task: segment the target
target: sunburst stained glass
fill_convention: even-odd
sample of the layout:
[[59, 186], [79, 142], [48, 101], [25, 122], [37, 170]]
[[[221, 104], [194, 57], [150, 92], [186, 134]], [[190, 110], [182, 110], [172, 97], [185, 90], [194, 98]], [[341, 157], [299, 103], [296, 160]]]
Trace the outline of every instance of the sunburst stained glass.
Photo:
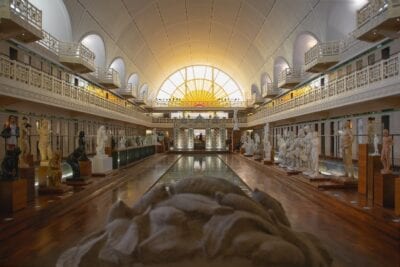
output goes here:
[[191, 107], [224, 107], [235, 106], [244, 101], [242, 91], [236, 82], [226, 73], [212, 66], [197, 65], [182, 68], [171, 75], [164, 81], [158, 92], [156, 101], [165, 105], [173, 107], [180, 107], [184, 106]]

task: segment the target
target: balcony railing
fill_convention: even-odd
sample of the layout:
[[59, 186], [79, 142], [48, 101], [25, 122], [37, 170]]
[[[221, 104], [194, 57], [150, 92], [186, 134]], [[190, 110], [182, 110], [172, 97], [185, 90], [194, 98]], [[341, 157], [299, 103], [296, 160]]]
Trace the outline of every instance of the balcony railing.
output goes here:
[[313, 89], [304, 94], [286, 101], [285, 102], [283, 97], [276, 99], [273, 103], [273, 105], [269, 105], [248, 118], [252, 121], [260, 119], [286, 111], [303, 106], [303, 105], [333, 98], [350, 91], [357, 89], [366, 88], [370, 85], [387, 79], [392, 79], [395, 77], [397, 80], [399, 76], [400, 55], [397, 54], [386, 60], [383, 60], [373, 65], [365, 67], [365, 68], [336, 80], [330, 82], [324, 86], [320, 86]]
[[75, 43], [59, 42], [59, 53], [60, 61], [74, 70], [77, 65], [78, 71], [82, 71], [82, 73], [92, 72], [95, 71], [94, 63], [95, 55], [92, 51], [82, 44], [80, 43]]
[[38, 30], [42, 31], [42, 11], [40, 10], [29, 2], [30, 1], [24, 0], [2, 0], [2, 5], [7, 5], [12, 13], [19, 17], [23, 20], [27, 22], [32, 26]]
[[148, 103], [148, 104], [155, 108], [169, 108], [169, 107], [173, 108], [188, 107], [196, 108], [206, 107], [217, 108], [238, 107], [246, 107], [250, 106], [254, 104], [254, 100], [237, 100], [233, 99], [229, 100], [213, 101], [189, 101], [181, 100], [161, 99], [157, 99]]
[[104, 109], [108, 111], [113, 111], [147, 121], [150, 119], [140, 112], [136, 111], [134, 107], [126, 101], [113, 102], [105, 98], [101, 97], [90, 91], [84, 88], [76, 86], [40, 71], [29, 66], [9, 59], [0, 55], [0, 78], [5, 78], [29, 85], [40, 90], [44, 90], [53, 94], [64, 97], [66, 102], [74, 102], [83, 105], [93, 105]]
[[331, 41], [333, 42], [319, 43], [317, 44], [305, 53], [305, 63], [306, 67], [305, 67], [307, 71], [311, 71], [313, 67], [317, 67], [316, 65], [322, 65], [317, 68], [322, 68], [326, 69], [339, 61], [339, 58], [342, 46], [341, 41]]
[[93, 75], [97, 80], [100, 84], [109, 89], [115, 89], [121, 87], [120, 77], [118, 72], [112, 68], [107, 69], [97, 68]]
[[281, 88], [291, 88], [300, 83], [301, 79], [301, 71], [296, 69], [290, 68], [286, 68], [279, 74], [278, 81], [278, 87]]
[[267, 83], [263, 85], [262, 90], [262, 97], [267, 98], [272, 98], [278, 95], [279, 95], [280, 91], [281, 90], [272, 83]]
[[383, 12], [387, 10], [389, 5], [390, 4], [398, 2], [399, 1], [394, 0], [390, 1], [391, 0], [371, 0], [359, 10], [357, 12], [357, 27], [360, 27], [376, 16]]
[[60, 41], [49, 33], [43, 30], [42, 29], [43, 38], [36, 42], [46, 49], [51, 52], [55, 55], [58, 56], [59, 54]]

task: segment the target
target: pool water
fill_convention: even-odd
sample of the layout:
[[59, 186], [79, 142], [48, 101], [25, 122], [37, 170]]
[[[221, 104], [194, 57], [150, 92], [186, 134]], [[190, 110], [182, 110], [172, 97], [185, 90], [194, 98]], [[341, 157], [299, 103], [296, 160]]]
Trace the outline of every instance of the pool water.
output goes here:
[[182, 155], [168, 171], [161, 177], [157, 183], [162, 183], [169, 184], [180, 180], [189, 177], [200, 177], [209, 176], [221, 178], [225, 179], [238, 186], [242, 189], [245, 193], [250, 194], [250, 190], [248, 186], [237, 175], [216, 155]]

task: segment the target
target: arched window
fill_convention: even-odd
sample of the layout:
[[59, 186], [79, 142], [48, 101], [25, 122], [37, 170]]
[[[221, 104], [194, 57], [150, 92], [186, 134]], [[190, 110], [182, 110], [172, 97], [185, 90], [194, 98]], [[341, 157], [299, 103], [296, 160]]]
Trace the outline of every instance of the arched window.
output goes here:
[[243, 104], [243, 95], [242, 91], [238, 85], [229, 75], [217, 68], [211, 66], [199, 65], [182, 68], [171, 75], [166, 79], [160, 88], [157, 95], [157, 102], [163, 102], [171, 106], [205, 107], [237, 106], [238, 105]]

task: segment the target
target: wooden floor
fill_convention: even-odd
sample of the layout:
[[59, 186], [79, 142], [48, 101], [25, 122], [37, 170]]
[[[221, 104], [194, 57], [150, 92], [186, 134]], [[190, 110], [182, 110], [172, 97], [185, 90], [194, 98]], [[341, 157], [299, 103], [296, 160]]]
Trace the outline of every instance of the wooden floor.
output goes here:
[[[349, 216], [349, 209], [342, 208], [329, 200], [324, 203], [320, 203], [323, 198], [329, 197], [335, 201], [335, 196], [327, 192], [322, 192], [301, 182], [297, 183], [291, 179], [287, 179], [276, 169], [253, 162], [239, 155], [231, 154], [224, 154], [219, 156], [252, 188], [258, 187], [276, 197], [283, 205], [295, 230], [310, 232], [318, 236], [329, 250], [335, 261], [335, 266], [400, 267], [400, 242], [373, 227], [359, 227], [368, 221], [360, 216], [360, 224], [345, 218]], [[53, 266], [61, 252], [77, 243], [84, 236], [103, 227], [108, 209], [116, 199], [121, 199], [130, 205], [142, 195], [178, 159], [180, 155], [162, 154], [149, 158], [136, 165], [118, 172], [117, 177], [123, 181], [97, 194], [93, 193], [93, 197], [82, 204], [56, 216], [50, 216], [37, 222], [33, 225], [10, 236], [0, 234], [0, 266], [20, 266], [39, 267]]]

